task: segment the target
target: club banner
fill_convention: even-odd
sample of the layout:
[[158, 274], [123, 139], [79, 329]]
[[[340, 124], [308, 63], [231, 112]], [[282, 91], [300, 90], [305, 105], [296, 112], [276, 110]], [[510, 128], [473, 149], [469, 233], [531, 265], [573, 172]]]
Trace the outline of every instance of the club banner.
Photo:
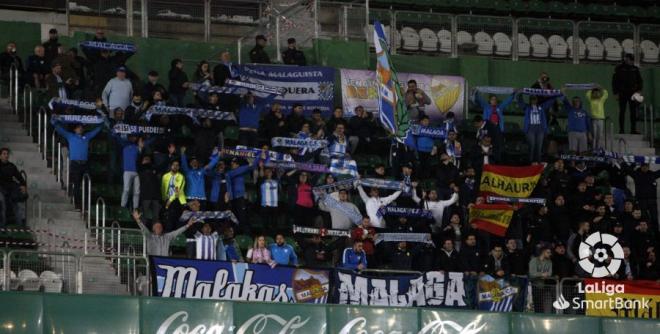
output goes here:
[[121, 52], [134, 53], [137, 51], [137, 47], [131, 43], [118, 43], [95, 41], [84, 41], [79, 43], [80, 47], [101, 50], [116, 51]]
[[466, 307], [466, 292], [463, 273], [455, 272], [445, 272], [433, 271], [422, 274], [399, 276], [372, 277], [351, 272], [335, 270], [335, 284], [333, 301], [339, 304], [364, 305], [393, 306], [402, 307], [407, 306], [460, 307]]
[[[334, 68], [329, 67], [309, 66], [255, 65], [240, 65], [240, 80], [245, 83], [257, 84], [276, 89], [282, 95], [275, 98], [272, 103], [280, 103], [286, 112], [292, 110], [294, 104], [302, 104], [306, 115], [310, 115], [313, 109], [319, 108], [324, 116], [329, 116], [334, 106]], [[264, 98], [271, 94], [256, 91], [254, 95]], [[270, 108], [269, 104], [265, 107]]]
[[575, 308], [577, 307], [585, 309], [586, 315], [590, 316], [609, 317], [632, 318], [660, 319], [660, 283], [653, 281], [634, 280], [634, 281], [625, 280], [617, 281], [597, 279], [586, 279], [578, 285], [578, 292], [584, 293], [584, 300], [575, 299], [567, 301], [569, 306]]
[[476, 224], [477, 228], [502, 237], [505, 235], [513, 215], [513, 207], [507, 204], [479, 204], [472, 206], [469, 210], [469, 222]]
[[222, 261], [210, 261], [162, 257], [150, 257], [151, 261], [153, 289], [154, 296], [180, 298], [276, 302], [289, 303], [306, 303], [325, 304], [328, 300], [330, 285], [330, 275], [328, 270], [313, 270], [284, 266], [278, 266], [274, 268], [264, 264], [235, 263]]
[[53, 98], [49, 101], [48, 105], [51, 110], [56, 110], [61, 109], [72, 108], [80, 110], [95, 111], [97, 110], [97, 105], [93, 102], [67, 99], [59, 98]]
[[526, 198], [531, 195], [544, 169], [544, 165], [534, 165], [518, 167], [519, 166], [510, 166], [492, 165], [488, 164], [483, 166], [483, 169], [480, 186], [480, 192], [509, 197]]
[[319, 235], [322, 237], [328, 236], [335, 237], [350, 237], [350, 231], [348, 230], [327, 229], [323, 228], [315, 228], [293, 225], [292, 233], [297, 234], [302, 234]]
[[[416, 80], [418, 88], [422, 89], [433, 101], [430, 105], [425, 106], [425, 113], [432, 121], [437, 122], [444, 119], [447, 112], [454, 112], [456, 120], [460, 122], [463, 118], [465, 94], [465, 81], [463, 77], [453, 76], [432, 75], [413, 73], [402, 73], [398, 72], [398, 80], [405, 95], [408, 80]], [[345, 117], [353, 116], [355, 107], [362, 106], [368, 111], [378, 114], [378, 85], [375, 71], [362, 70], [340, 69], [343, 106]]]
[[271, 145], [274, 147], [285, 147], [292, 148], [307, 149], [311, 151], [315, 151], [327, 147], [329, 141], [325, 140], [317, 140], [309, 138], [300, 138], [278, 137], [273, 137], [271, 140]]
[[515, 278], [515, 281], [503, 279], [496, 279], [489, 275], [484, 275], [479, 278], [478, 285], [478, 309], [483, 310], [499, 312], [524, 311], [527, 282], [527, 278]]
[[161, 127], [153, 126], [146, 126], [126, 124], [116, 124], [112, 129], [113, 132], [119, 134], [150, 134], [157, 135], [165, 133], [165, 129]]
[[100, 116], [92, 115], [65, 115], [51, 115], [51, 122], [58, 122], [66, 124], [100, 124], [104, 122], [104, 117]]

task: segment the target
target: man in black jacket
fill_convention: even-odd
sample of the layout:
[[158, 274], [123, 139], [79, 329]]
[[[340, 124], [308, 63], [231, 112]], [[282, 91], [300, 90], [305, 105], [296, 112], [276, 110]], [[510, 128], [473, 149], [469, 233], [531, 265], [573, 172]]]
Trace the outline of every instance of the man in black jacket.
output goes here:
[[256, 43], [255, 47], [250, 51], [250, 59], [251, 63], [260, 64], [270, 64], [271, 62], [268, 55], [265, 51], [264, 48], [267, 42], [267, 41], [264, 35], [259, 35], [255, 37]]
[[462, 271], [461, 267], [462, 268], [458, 253], [454, 248], [453, 242], [450, 238], [443, 241], [442, 248], [438, 251], [437, 262], [436, 264], [437, 270], [449, 272], [458, 272]]
[[[19, 80], [23, 80], [22, 76], [24, 69], [22, 60], [17, 53], [17, 48], [15, 42], [9, 42], [6, 47], [5, 52], [0, 53], [0, 79], [4, 82], [8, 83], [10, 78], [10, 70], [12, 65], [15, 65], [17, 67], [18, 71]], [[19, 81], [19, 85], [23, 85]]]
[[504, 256], [504, 252], [501, 245], [494, 245], [493, 248], [486, 258], [482, 261], [482, 272], [496, 278], [503, 278], [509, 275], [510, 269], [509, 261], [508, 257]]
[[49, 29], [49, 38], [46, 42], [42, 43], [45, 50], [45, 56], [49, 64], [58, 56], [58, 49], [61, 45], [58, 40], [58, 32], [55, 28]]
[[7, 208], [11, 208], [13, 213], [14, 221], [16, 225], [23, 225], [24, 214], [19, 206], [19, 202], [24, 201], [27, 196], [26, 182], [14, 164], [9, 161], [10, 150], [4, 147], [0, 149], [0, 227], [4, 227], [8, 221]]
[[151, 156], [146, 155], [141, 158], [141, 164], [139, 167], [140, 195], [140, 199], [143, 213], [143, 216], [151, 221], [159, 220], [161, 205], [160, 183], [161, 179], [152, 162]]
[[[239, 69], [232, 62], [231, 55], [228, 50], [221, 53], [220, 58], [221, 62], [213, 68], [213, 73], [214, 85], [222, 87], [227, 79], [239, 80]], [[234, 112], [239, 109], [240, 102], [240, 98], [238, 95], [230, 94], [220, 94], [219, 99], [220, 99], [221, 109], [224, 111]]]
[[372, 141], [373, 128], [372, 126], [373, 122], [370, 114], [366, 112], [362, 106], [357, 106], [355, 109], [355, 115], [349, 119], [349, 134], [350, 132], [349, 140], [352, 150], [351, 154], [354, 154], [361, 142], [363, 147], [368, 147]]
[[478, 275], [482, 268], [481, 259], [481, 255], [477, 246], [477, 240], [476, 235], [472, 234], [468, 234], [465, 238], [464, 244], [461, 246], [460, 251], [459, 257], [463, 270], [467, 275], [476, 276]]
[[303, 52], [297, 49], [296, 42], [295, 38], [290, 38], [287, 40], [288, 44], [288, 48], [283, 53], [283, 60], [285, 64], [290, 65], [306, 66], [306, 60], [305, 56]]
[[641, 92], [643, 85], [643, 81], [638, 67], [634, 65], [634, 56], [631, 54], [625, 54], [623, 63], [618, 65], [615, 69], [612, 79], [612, 83], [613, 93], [617, 98], [619, 105], [619, 133], [625, 133], [625, 120], [626, 104], [629, 107], [631, 128], [631, 133], [636, 134], [636, 114], [639, 103], [631, 98], [636, 92]]
[[657, 179], [660, 178], [660, 170], [655, 171], [651, 171], [648, 163], [643, 163], [639, 168], [635, 169], [629, 168], [625, 168], [625, 170], [629, 176], [633, 178], [635, 186], [635, 196], [638, 201], [641, 210], [649, 215], [652, 229], [657, 230], [658, 215], [657, 214], [657, 196], [656, 192], [657, 184]]
[[517, 241], [514, 239], [508, 239], [506, 243], [506, 249], [505, 254], [509, 266], [510, 274], [512, 275], [523, 276], [527, 275], [528, 271], [527, 267], [528, 265], [529, 259], [525, 251], [517, 249]]

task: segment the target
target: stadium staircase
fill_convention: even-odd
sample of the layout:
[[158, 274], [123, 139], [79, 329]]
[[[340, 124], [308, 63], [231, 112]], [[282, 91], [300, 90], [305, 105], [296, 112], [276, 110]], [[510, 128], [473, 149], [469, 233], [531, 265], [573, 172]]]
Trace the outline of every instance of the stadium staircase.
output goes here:
[[[30, 198], [27, 204], [27, 225], [34, 233], [35, 244], [22, 246], [36, 246], [36, 250], [40, 252], [60, 253], [69, 251], [81, 255], [85, 253], [85, 238], [88, 231], [80, 210], [76, 210], [71, 200], [67, 195], [62, 184], [57, 181], [52, 168], [50, 168], [32, 137], [28, 136], [24, 125], [12, 111], [7, 99], [0, 99], [0, 147], [7, 147], [11, 149], [10, 161], [27, 174], [28, 193]], [[102, 257], [103, 253], [96, 247], [88, 247], [87, 254], [99, 257], [91, 257], [84, 260], [83, 269], [85, 274], [76, 276], [81, 280], [84, 293], [103, 293], [119, 294], [128, 290], [122, 285], [113, 268], [111, 262]], [[75, 272], [75, 266], [72, 262], [54, 261], [54, 268], [48, 268], [57, 273]], [[90, 245], [95, 245], [95, 241], [90, 241]]]

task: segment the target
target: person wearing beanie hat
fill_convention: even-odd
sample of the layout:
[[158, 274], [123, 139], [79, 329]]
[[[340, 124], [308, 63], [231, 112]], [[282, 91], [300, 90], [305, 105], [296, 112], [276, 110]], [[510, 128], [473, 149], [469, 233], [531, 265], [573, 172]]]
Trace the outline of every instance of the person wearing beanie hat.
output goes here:
[[263, 35], [259, 35], [255, 37], [256, 43], [254, 48], [250, 52], [250, 59], [251, 63], [260, 64], [269, 64], [271, 63], [270, 59], [268, 55], [264, 49], [266, 45], [267, 41], [266, 37]]
[[305, 56], [303, 52], [297, 49], [296, 41], [295, 38], [290, 38], [286, 41], [288, 45], [286, 50], [282, 54], [283, 60], [285, 64], [290, 65], [306, 66], [306, 60]]

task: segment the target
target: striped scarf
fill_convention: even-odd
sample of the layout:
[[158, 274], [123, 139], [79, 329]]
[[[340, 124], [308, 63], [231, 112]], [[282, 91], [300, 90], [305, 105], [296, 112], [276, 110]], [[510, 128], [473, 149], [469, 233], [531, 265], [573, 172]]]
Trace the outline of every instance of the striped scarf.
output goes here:
[[344, 174], [354, 176], [354, 177], [358, 175], [358, 169], [357, 164], [355, 160], [343, 159], [331, 159], [330, 168], [329, 166], [329, 171], [334, 174]]
[[324, 193], [328, 194], [340, 191], [341, 190], [347, 190], [352, 189], [356, 178], [347, 179], [335, 182], [335, 183], [318, 186], [313, 188], [313, 193]]
[[515, 88], [511, 87], [486, 86], [476, 86], [475, 90], [482, 93], [492, 94], [503, 95], [509, 95], [515, 92]]
[[405, 190], [406, 186], [405, 183], [400, 181], [386, 180], [370, 178], [360, 179], [359, 182], [362, 185], [366, 187], [373, 188], [385, 189], [394, 190]]
[[439, 139], [446, 139], [446, 128], [428, 127], [418, 125], [411, 125], [411, 133], [416, 136], [422, 136]]
[[488, 195], [487, 200], [488, 203], [499, 202], [515, 203], [536, 204], [545, 205], [547, 199], [543, 198], [517, 198], [513, 197], [493, 196], [489, 196]]
[[568, 89], [577, 90], [590, 90], [598, 87], [598, 85], [594, 83], [576, 83], [578, 84], [572, 83], [568, 83], [563, 85]]
[[301, 162], [289, 161], [277, 161], [267, 160], [265, 164], [267, 167], [276, 168], [287, 170], [294, 170], [292, 169], [298, 170], [316, 173], [329, 173], [330, 171], [327, 166], [319, 164]]
[[325, 140], [317, 140], [309, 138], [297, 138], [279, 137], [275, 137], [271, 139], [271, 145], [274, 147], [287, 147], [292, 148], [307, 149], [311, 151], [315, 151], [327, 147], [329, 141]]
[[293, 225], [292, 230], [294, 234], [308, 234], [319, 235], [323, 237], [327, 236], [338, 237], [350, 237], [350, 231], [346, 230], [338, 230], [332, 229], [303, 227], [301, 226]]
[[117, 124], [112, 128], [112, 132], [118, 134], [153, 134], [155, 135], [162, 134], [166, 131], [164, 128], [155, 126], [145, 126], [126, 124]]
[[[235, 157], [248, 159], [247, 158], [253, 159], [261, 156], [263, 150], [255, 148], [251, 148], [244, 146], [239, 145], [234, 148], [222, 148], [221, 152], [223, 156]], [[273, 151], [266, 151], [267, 161], [293, 161], [291, 155]]]
[[431, 210], [427, 210], [416, 208], [397, 207], [391, 206], [386, 206], [382, 207], [378, 210], [378, 214], [380, 217], [387, 216], [391, 216], [406, 217], [419, 218], [432, 219], [433, 217]]
[[341, 202], [337, 200], [333, 197], [328, 195], [323, 195], [322, 198], [323, 202], [327, 207], [335, 209], [339, 211], [345, 215], [353, 224], [358, 225], [360, 224], [363, 218], [359, 211], [355, 210], [355, 207], [348, 206]]
[[154, 105], [148, 109], [144, 116], [147, 120], [151, 119], [152, 115], [183, 115], [192, 119], [197, 124], [199, 124], [198, 118], [206, 118], [216, 120], [221, 120], [236, 121], [235, 115], [230, 112], [217, 111], [198, 108], [190, 108], [176, 107], [161, 105]]
[[96, 103], [92, 102], [77, 100], [58, 98], [53, 98], [49, 101], [48, 105], [51, 110], [71, 108], [77, 109], [88, 110], [96, 110], [97, 108]]
[[433, 244], [430, 233], [378, 233], [374, 241], [375, 244], [379, 244], [381, 242], [401, 242], [401, 241], [422, 243]]
[[527, 88], [523, 88], [521, 91], [522, 94], [538, 96], [552, 97], [561, 96], [563, 93], [558, 89], [547, 89]]
[[282, 95], [281, 88], [246, 82], [228, 79], [222, 87], [216, 86], [209, 86], [202, 84], [194, 83], [196, 84], [191, 84], [191, 89], [199, 93], [236, 94], [243, 94], [248, 91], [252, 91], [276, 95]]
[[83, 41], [78, 44], [83, 48], [114, 51], [132, 53], [136, 53], [137, 49], [135, 45], [131, 43], [117, 43], [97, 41]]
[[100, 124], [104, 122], [104, 117], [100, 116], [92, 115], [51, 115], [51, 119], [57, 122], [68, 124], [76, 123], [81, 124]]
[[220, 220], [229, 219], [236, 224], [238, 224], [238, 221], [235, 215], [229, 210], [224, 211], [199, 211], [195, 212], [191, 211], [186, 211], [181, 214], [179, 221], [181, 222], [185, 222], [192, 218], [199, 221], [200, 220], [204, 221], [207, 220]]

